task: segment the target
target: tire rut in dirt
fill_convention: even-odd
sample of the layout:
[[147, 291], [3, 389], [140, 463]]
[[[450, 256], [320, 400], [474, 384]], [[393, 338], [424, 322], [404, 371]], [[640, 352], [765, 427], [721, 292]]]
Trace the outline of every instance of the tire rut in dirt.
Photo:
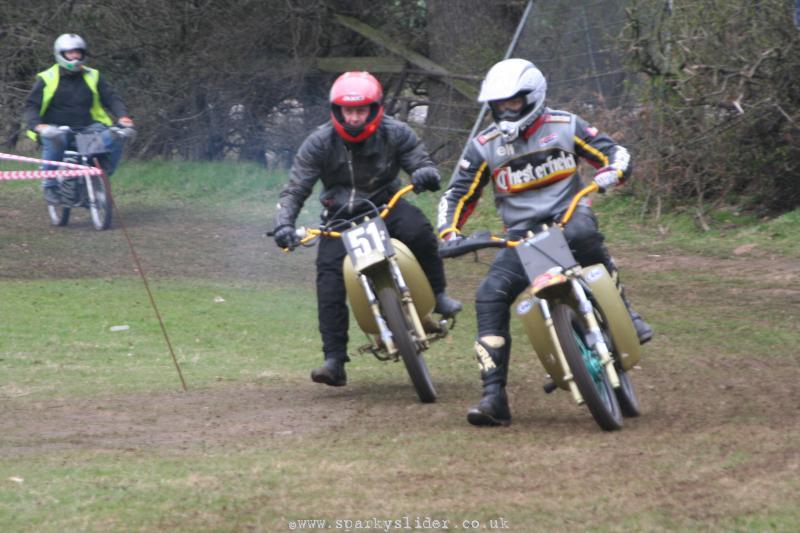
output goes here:
[[436, 392], [430, 377], [428, 369], [422, 354], [417, 349], [410, 331], [409, 325], [402, 308], [398, 294], [393, 284], [385, 283], [379, 283], [377, 290], [377, 296], [388, 327], [392, 333], [396, 345], [401, 355], [407, 371], [419, 398], [424, 403], [430, 403], [436, 401]]
[[574, 380], [586, 404], [595, 420], [602, 429], [609, 431], [620, 429], [623, 423], [621, 409], [614, 391], [609, 382], [605, 372], [601, 373], [600, 381], [596, 383], [586, 366], [581, 348], [578, 344], [575, 335], [585, 340], [586, 331], [575, 312], [572, 308], [564, 304], [557, 304], [552, 314], [555, 329], [566, 358], [573, 375]]

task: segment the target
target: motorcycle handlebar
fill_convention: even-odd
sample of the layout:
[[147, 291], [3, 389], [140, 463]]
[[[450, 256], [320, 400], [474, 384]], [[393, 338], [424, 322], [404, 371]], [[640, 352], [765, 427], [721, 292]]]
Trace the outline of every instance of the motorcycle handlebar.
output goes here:
[[[79, 136], [84, 136], [93, 138], [97, 138], [101, 136], [103, 132], [101, 131], [93, 131], [87, 132], [75, 130], [69, 126], [65, 125], [59, 126], [49, 126], [40, 132], [39, 135], [43, 137], [53, 137], [61, 134], [74, 135], [76, 139]], [[113, 137], [124, 139], [133, 139], [137, 133], [136, 128], [117, 125], [112, 125], [107, 127]], [[59, 133], [51, 134], [46, 131], [48, 128], [57, 130]]]
[[[113, 132], [123, 134], [123, 135], [127, 132], [135, 132], [136, 130], [134, 126], [129, 126], [112, 125], [107, 128]], [[62, 131], [69, 133], [83, 133], [73, 129], [69, 126], [65, 125], [57, 126], [55, 127]], [[89, 132], [86, 134], [97, 133], [101, 133], [99, 132]]]
[[510, 241], [501, 237], [494, 235], [487, 231], [473, 233], [466, 237], [462, 237], [440, 243], [438, 251], [438, 255], [442, 258], [454, 258], [484, 248], [501, 248], [513, 246], [520, 241]]
[[[299, 245], [306, 245], [314, 239], [321, 236], [336, 238], [341, 238], [341, 232], [337, 231], [333, 231], [316, 228], [301, 227], [296, 229], [296, 234], [300, 239]], [[386, 217], [402, 196], [413, 190], [414, 185], [407, 185], [395, 193], [378, 215], [383, 219]], [[287, 252], [291, 250], [287, 249], [283, 250]]]
[[[500, 236], [494, 235], [486, 231], [480, 231], [472, 234], [466, 237], [461, 237], [448, 241], [440, 242], [438, 254], [443, 258], [454, 258], [484, 248], [495, 248], [514, 247], [519, 245], [523, 241], [519, 240], [510, 240]], [[557, 224], [563, 228], [571, 218], [580, 200], [587, 195], [600, 189], [596, 183], [593, 182], [579, 191], [572, 200], [567, 210], [560, 220]]]
[[591, 193], [599, 190], [599, 186], [594, 182], [579, 191], [572, 200], [567, 210], [560, 221], [558, 223], [561, 227], [565, 226], [571, 218], [581, 199]]

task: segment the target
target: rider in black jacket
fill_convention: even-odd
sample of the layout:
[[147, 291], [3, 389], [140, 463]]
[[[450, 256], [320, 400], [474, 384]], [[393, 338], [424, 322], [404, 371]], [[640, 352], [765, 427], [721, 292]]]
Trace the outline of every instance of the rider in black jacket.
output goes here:
[[[441, 177], [423, 145], [411, 128], [403, 122], [384, 115], [381, 84], [368, 72], [346, 72], [335, 81], [330, 92], [331, 121], [318, 128], [302, 143], [293, 163], [290, 180], [281, 193], [275, 220], [275, 240], [279, 247], [290, 248], [298, 244], [294, 221], [318, 180], [324, 186], [319, 198], [324, 208], [323, 220], [344, 206], [349, 217], [366, 208], [365, 202], [355, 203], [356, 198], [366, 198], [376, 205], [384, 204], [402, 186], [398, 177], [400, 169], [409, 174], [417, 192], [439, 190]], [[340, 239], [321, 238], [316, 262], [317, 270], [318, 320], [323, 344], [324, 365], [310, 373], [313, 381], [334, 386], [345, 386], [349, 318], [346, 303], [346, 292], [342, 275], [342, 262], [346, 252]], [[430, 223], [418, 208], [401, 199], [392, 210], [385, 221], [391, 235], [405, 243], [419, 260], [436, 296], [436, 312], [449, 317], [461, 310], [461, 304], [448, 296], [445, 291], [446, 283], [442, 262], [437, 253], [437, 241]]]

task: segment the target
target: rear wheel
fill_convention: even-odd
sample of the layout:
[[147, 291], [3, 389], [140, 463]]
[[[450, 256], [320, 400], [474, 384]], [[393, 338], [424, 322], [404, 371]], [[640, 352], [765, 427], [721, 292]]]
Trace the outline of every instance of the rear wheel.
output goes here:
[[413, 339], [413, 329], [410, 325], [410, 320], [406, 317], [402, 307], [399, 294], [393, 283], [387, 280], [376, 288], [377, 297], [387, 325], [392, 334], [394, 342], [402, 358], [412, 383], [420, 400], [424, 403], [434, 402], [436, 398], [436, 393], [426, 364], [422, 354], [418, 349]]
[[94, 202], [90, 202], [89, 208], [91, 215], [93, 226], [98, 230], [104, 230], [110, 227], [112, 219], [112, 209], [110, 196], [108, 188], [108, 179], [104, 176], [96, 175], [94, 176], [87, 176], [87, 180], [91, 180], [94, 196]]
[[48, 205], [47, 208], [50, 219], [53, 226], [63, 226], [67, 225], [69, 220], [71, 208], [60, 204], [58, 205]]
[[621, 429], [623, 421], [621, 409], [614, 390], [609, 381], [600, 359], [594, 351], [589, 348], [586, 340], [586, 329], [573, 309], [566, 304], [557, 304], [552, 314], [554, 326], [560, 343], [576, 384], [586, 404], [595, 420], [601, 428], [607, 431]]

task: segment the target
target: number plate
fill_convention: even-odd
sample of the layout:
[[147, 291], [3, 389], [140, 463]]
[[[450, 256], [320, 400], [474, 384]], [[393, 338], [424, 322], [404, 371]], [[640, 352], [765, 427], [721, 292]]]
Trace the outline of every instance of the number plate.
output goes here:
[[531, 238], [526, 239], [524, 243], [514, 248], [520, 258], [524, 269], [530, 280], [534, 280], [537, 276], [555, 267], [560, 267], [565, 270], [578, 264], [571, 251], [562, 230], [556, 227], [552, 227], [545, 231], [537, 234]]
[[374, 218], [343, 232], [342, 237], [346, 250], [356, 271], [360, 272], [372, 265], [382, 261], [387, 257], [395, 254], [388, 231], [382, 219]]

